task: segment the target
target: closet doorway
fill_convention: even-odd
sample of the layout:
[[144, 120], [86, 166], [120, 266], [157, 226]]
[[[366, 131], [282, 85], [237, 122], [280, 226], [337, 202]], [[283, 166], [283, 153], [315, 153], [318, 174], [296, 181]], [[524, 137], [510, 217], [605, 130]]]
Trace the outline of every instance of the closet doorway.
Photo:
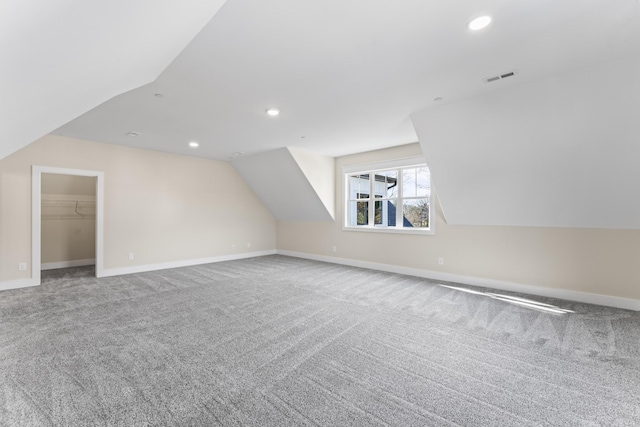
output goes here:
[[96, 277], [102, 277], [103, 259], [103, 172], [34, 166], [32, 173], [32, 277], [40, 284], [41, 270], [90, 265], [95, 265]]

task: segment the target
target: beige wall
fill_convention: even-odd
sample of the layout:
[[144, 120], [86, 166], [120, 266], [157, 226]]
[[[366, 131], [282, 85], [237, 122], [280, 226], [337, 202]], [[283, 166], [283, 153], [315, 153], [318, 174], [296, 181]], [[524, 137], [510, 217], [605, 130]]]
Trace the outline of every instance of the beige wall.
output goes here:
[[41, 180], [41, 194], [56, 195], [93, 196], [95, 199], [96, 191], [96, 178], [83, 176], [59, 174], [47, 173], [43, 173]]
[[95, 259], [95, 207], [96, 177], [89, 177], [43, 173], [41, 179], [42, 194], [41, 225], [41, 264]]
[[44, 218], [42, 222], [41, 234], [42, 238], [41, 243], [41, 260], [42, 264], [53, 263], [58, 263], [83, 260], [95, 260], [95, 219], [63, 219], [61, 220]]
[[[275, 249], [275, 220], [228, 163], [48, 135], [0, 161], [0, 282], [30, 278], [31, 265], [31, 165], [100, 171], [104, 171], [104, 269], [112, 269], [262, 251]], [[28, 271], [18, 271], [18, 262], [28, 262]], [[135, 253], [135, 260], [129, 261], [127, 253]]]
[[[342, 230], [343, 214], [342, 167], [421, 155], [418, 143], [404, 146], [343, 157], [336, 159], [336, 219], [335, 223], [319, 222], [278, 222], [277, 245], [279, 250], [295, 251], [324, 256], [333, 256], [351, 259], [503, 281], [522, 284], [636, 299], [640, 299], [640, 230], [516, 227], [464, 226], [447, 226], [440, 208], [436, 212], [434, 236], [358, 232]], [[438, 257], [444, 257], [444, 265], [438, 265]], [[337, 251], [332, 253], [332, 246], [336, 246]]]
[[[105, 269], [111, 269], [276, 249], [276, 222], [228, 163], [53, 136], [48, 136], [0, 161], [0, 282], [30, 278], [30, 269], [18, 271], [18, 262], [31, 263], [31, 165], [103, 171], [105, 175]], [[464, 226], [447, 226], [440, 210], [436, 211], [434, 236], [426, 236], [343, 231], [342, 167], [421, 155], [418, 143], [404, 146], [344, 157], [336, 159], [336, 222], [300, 222], [282, 221], [277, 223], [277, 249], [372, 262], [545, 287], [640, 299], [640, 262], [640, 230]], [[438, 256], [446, 259], [443, 266], [437, 265]], [[136, 253], [133, 261], [128, 260], [128, 252]]]

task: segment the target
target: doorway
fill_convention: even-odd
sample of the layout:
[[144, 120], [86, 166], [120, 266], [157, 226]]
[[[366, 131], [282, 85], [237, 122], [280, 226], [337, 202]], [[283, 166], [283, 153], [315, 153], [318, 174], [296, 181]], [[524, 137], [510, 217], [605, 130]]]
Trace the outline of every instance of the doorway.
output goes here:
[[[57, 268], [95, 263], [95, 277], [102, 277], [103, 267], [103, 240], [104, 176], [103, 172], [38, 166], [33, 166], [32, 171], [32, 278], [39, 285], [41, 281], [41, 269], [46, 268]], [[65, 252], [72, 258], [77, 257], [79, 253], [91, 253], [95, 257], [72, 260], [55, 261], [55, 256], [51, 253], [59, 250]], [[69, 229], [75, 236], [67, 236], [58, 242], [49, 242], [50, 238], [62, 229]], [[94, 245], [93, 250], [70, 246], [71, 240], [80, 246], [89, 244]], [[42, 223], [45, 221], [61, 221], [57, 224]], [[43, 245], [43, 231], [46, 238]]]
[[95, 177], [60, 174], [41, 173], [41, 271], [72, 267], [89, 266], [95, 266], [95, 196], [96, 190]]

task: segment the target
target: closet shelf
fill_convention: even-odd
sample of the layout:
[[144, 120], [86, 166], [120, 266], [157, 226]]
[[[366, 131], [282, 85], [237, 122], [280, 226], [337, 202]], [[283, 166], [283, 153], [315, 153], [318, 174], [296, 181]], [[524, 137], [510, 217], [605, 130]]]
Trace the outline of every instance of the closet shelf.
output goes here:
[[91, 200], [69, 199], [65, 198], [63, 199], [50, 198], [41, 200], [41, 220], [95, 220], [96, 212], [96, 202]]
[[76, 205], [84, 207], [96, 207], [96, 201], [78, 200], [42, 200], [41, 203], [42, 207], [75, 207]]
[[95, 220], [96, 217], [95, 214], [83, 214], [83, 216], [66, 214], [65, 215], [47, 214], [42, 214], [41, 217], [42, 220]]

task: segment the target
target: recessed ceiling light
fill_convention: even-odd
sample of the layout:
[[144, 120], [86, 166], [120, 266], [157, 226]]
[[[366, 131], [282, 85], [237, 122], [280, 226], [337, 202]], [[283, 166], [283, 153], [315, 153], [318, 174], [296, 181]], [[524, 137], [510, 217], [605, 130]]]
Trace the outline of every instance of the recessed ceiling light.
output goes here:
[[189, 147], [194, 148], [195, 148], [199, 147], [199, 143], [194, 141], [192, 141], [188, 143]]
[[435, 99], [434, 97], [434, 102], [439, 102], [443, 100], [443, 98], [441, 97], [436, 97]]
[[467, 25], [468, 29], [474, 31], [482, 29], [486, 27], [491, 23], [492, 19], [490, 16], [486, 15], [482, 16], [480, 16], [471, 20]]
[[155, 93], [154, 96], [158, 98], [162, 98], [164, 95], [161, 93]]
[[232, 156], [236, 157], [241, 155], [244, 153], [242, 152], [235, 152], [231, 154], [233, 155]]
[[141, 134], [138, 132], [134, 131], [131, 131], [127, 132], [126, 136], [135, 137], [139, 136]]
[[280, 110], [276, 108], [270, 108], [266, 110], [266, 113], [270, 116], [277, 116], [280, 114]]

